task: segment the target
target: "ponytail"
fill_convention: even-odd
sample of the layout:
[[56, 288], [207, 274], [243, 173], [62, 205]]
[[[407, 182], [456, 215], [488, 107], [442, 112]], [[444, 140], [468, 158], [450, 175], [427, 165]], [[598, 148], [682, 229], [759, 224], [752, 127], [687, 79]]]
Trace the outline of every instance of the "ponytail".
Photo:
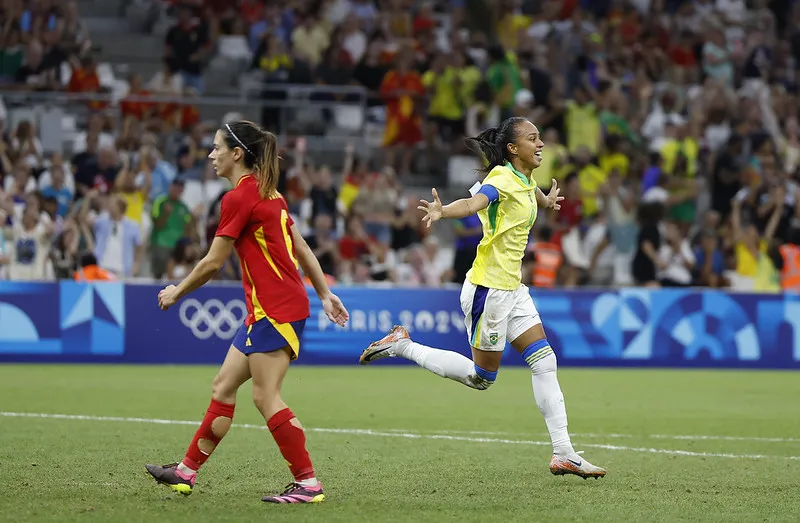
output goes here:
[[467, 145], [474, 149], [477, 148], [487, 166], [479, 171], [487, 174], [496, 167], [505, 165], [510, 159], [507, 145], [516, 141], [516, 129], [517, 125], [528, 120], [522, 117], [512, 117], [503, 121], [499, 127], [488, 128], [475, 137], [466, 138]]
[[264, 145], [260, 156], [255, 163], [255, 175], [260, 196], [264, 199], [273, 197], [277, 194], [277, 189], [280, 173], [277, 140], [274, 134], [265, 130], [262, 130]]
[[466, 139], [467, 145], [472, 144], [482, 156], [483, 160], [486, 165], [480, 171], [487, 174], [496, 166], [505, 164], [505, 158], [503, 149], [497, 142], [499, 129], [496, 126], [485, 130], [475, 137], [470, 137]]

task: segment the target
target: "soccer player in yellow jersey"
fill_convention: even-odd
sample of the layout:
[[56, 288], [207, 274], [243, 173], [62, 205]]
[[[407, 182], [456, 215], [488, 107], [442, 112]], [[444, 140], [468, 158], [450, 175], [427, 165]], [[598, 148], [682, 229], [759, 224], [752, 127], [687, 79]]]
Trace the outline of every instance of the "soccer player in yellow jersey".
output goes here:
[[460, 218], [477, 213], [483, 226], [483, 237], [478, 247], [476, 257], [463, 285], [460, 299], [472, 353], [472, 360], [456, 352], [428, 347], [412, 341], [405, 327], [397, 326], [384, 338], [370, 345], [361, 355], [360, 364], [366, 364], [388, 357], [404, 357], [442, 377], [457, 381], [473, 389], [486, 390], [495, 382], [507, 340], [519, 352], [531, 368], [535, 400], [545, 420], [552, 442], [554, 454], [550, 462], [550, 471], [556, 475], [573, 474], [584, 478], [605, 476], [606, 471], [589, 463], [573, 450], [567, 428], [567, 418], [563, 395], [557, 377], [556, 357], [547, 340], [541, 320], [526, 286], [521, 283], [521, 266], [530, 230], [536, 218], [538, 207], [560, 210], [561, 196], [555, 179], [547, 196], [537, 187], [530, 173], [541, 164], [543, 144], [538, 128], [525, 118], [516, 117], [505, 120], [498, 128], [492, 128], [469, 140], [477, 145], [488, 164], [482, 186], [470, 197], [443, 206], [434, 188], [432, 202], [422, 200], [419, 208], [427, 213], [423, 219], [429, 226], [442, 218]]

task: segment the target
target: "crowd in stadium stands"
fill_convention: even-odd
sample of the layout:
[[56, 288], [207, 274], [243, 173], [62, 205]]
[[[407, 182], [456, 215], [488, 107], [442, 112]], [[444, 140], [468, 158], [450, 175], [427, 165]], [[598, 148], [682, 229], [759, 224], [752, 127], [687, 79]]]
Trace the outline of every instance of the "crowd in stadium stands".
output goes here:
[[[223, 187], [205, 159], [216, 124], [203, 124], [190, 99], [204, 91], [204, 67], [220, 49], [243, 58], [272, 84], [360, 85], [370, 93], [369, 106], [386, 109], [383, 147], [371, 158], [357, 158], [351, 145], [346, 149], [343, 173], [310, 162], [305, 139], [294, 137], [285, 142], [282, 192], [326, 273], [343, 284], [439, 285], [464, 279], [482, 232], [476, 215], [456, 223], [454, 249], [445, 248], [420, 224], [416, 201], [401, 186], [413, 184], [412, 160], [427, 156], [433, 169], [439, 159], [468, 154], [462, 140], [513, 115], [529, 117], [545, 135], [544, 163], [533, 176], [545, 192], [556, 178], [566, 199], [559, 214], [541, 214], [534, 228], [522, 279], [537, 286], [707, 286], [771, 292], [800, 289], [800, 134], [797, 70], [800, 66], [800, 4], [787, 0], [541, 0], [445, 1], [381, 0], [186, 0], [160, 2], [177, 20], [165, 37], [164, 69], [146, 84], [134, 75], [130, 80], [130, 94], [186, 96], [173, 105], [122, 100], [117, 121], [100, 101], [67, 159], [58, 151], [45, 154], [30, 120], [8, 127], [1, 113], [0, 172], [6, 178], [0, 192], [0, 217], [7, 227], [0, 237], [0, 278], [37, 279], [96, 277], [179, 279], [189, 271], [214, 233]], [[87, 31], [77, 15], [76, 2], [1, 0], [0, 18], [3, 46], [0, 76], [4, 88], [101, 92]], [[232, 259], [218, 278], [238, 279], [239, 265]], [[263, 122], [275, 132], [278, 119], [266, 109]], [[334, 101], [345, 95], [320, 94], [318, 99]], [[178, 146], [164, 141], [181, 131]], [[286, 94], [275, 89], [264, 96], [278, 98]]]

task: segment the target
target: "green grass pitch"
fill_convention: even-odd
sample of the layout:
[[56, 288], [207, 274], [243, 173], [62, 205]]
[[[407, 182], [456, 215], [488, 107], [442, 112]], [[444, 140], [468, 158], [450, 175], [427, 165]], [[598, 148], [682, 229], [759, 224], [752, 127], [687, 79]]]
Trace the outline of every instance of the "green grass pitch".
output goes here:
[[597, 480], [552, 476], [547, 469], [551, 453], [544, 423], [532, 398], [529, 370], [502, 369], [497, 383], [486, 392], [470, 390], [414, 367], [292, 367], [285, 383], [285, 399], [308, 430], [308, 445], [328, 498], [324, 504], [303, 506], [265, 505], [260, 496], [279, 490], [292, 479], [250, 398], [249, 385], [240, 390], [234, 427], [201, 472], [194, 494], [185, 498], [152, 481], [143, 468], [145, 462], [165, 463], [180, 459], [208, 403], [214, 367], [0, 365], [0, 521], [151, 522], [305, 522], [670, 521], [799, 521], [800, 513], [800, 374], [788, 372], [560, 369], [560, 378], [566, 399], [574, 445], [592, 462], [608, 469], [607, 477]]

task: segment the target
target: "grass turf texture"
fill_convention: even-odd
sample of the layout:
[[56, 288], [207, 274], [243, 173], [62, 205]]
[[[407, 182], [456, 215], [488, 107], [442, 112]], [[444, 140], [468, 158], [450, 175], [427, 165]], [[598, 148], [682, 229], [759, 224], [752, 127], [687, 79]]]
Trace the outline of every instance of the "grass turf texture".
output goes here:
[[[261, 503], [261, 495], [280, 490], [291, 478], [268, 432], [235, 425], [202, 471], [193, 495], [184, 498], [155, 483], [144, 471], [144, 462], [165, 463], [180, 459], [208, 403], [214, 367], [62, 366], [0, 365], [0, 411], [182, 420], [190, 424], [0, 416], [0, 519], [8, 521], [204, 521], [371, 521], [796, 521], [800, 510], [800, 475], [800, 381], [796, 373], [561, 369], [560, 374], [575, 445], [591, 462], [609, 469], [608, 477], [598, 480], [551, 476], [547, 467], [551, 454], [544, 423], [532, 398], [529, 370], [503, 368], [496, 385], [486, 392], [473, 391], [413, 367], [329, 368], [293, 367], [284, 385], [285, 399], [308, 430], [309, 447], [328, 499], [322, 505], [278, 506]], [[248, 384], [240, 391], [234, 424], [264, 425], [251, 400]], [[715, 437], [683, 439], [683, 434]]]

